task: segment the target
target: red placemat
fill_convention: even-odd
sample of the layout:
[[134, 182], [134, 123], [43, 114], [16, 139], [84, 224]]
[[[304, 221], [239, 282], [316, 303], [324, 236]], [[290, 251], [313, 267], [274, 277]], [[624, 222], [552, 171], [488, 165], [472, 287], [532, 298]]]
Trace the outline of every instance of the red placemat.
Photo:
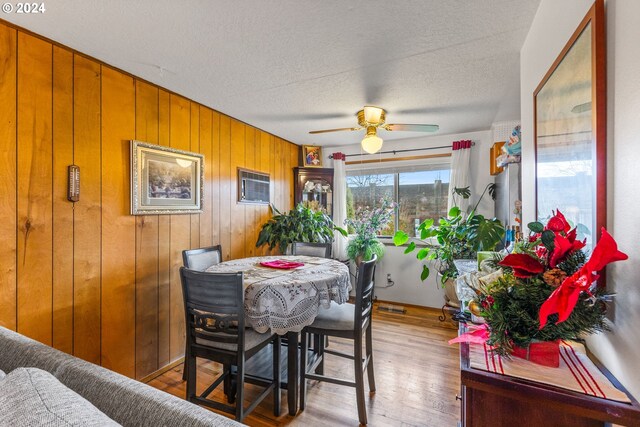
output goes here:
[[260, 265], [271, 268], [282, 269], [292, 269], [306, 265], [304, 263], [288, 261], [286, 260], [275, 260], [273, 261], [269, 261], [261, 262]]

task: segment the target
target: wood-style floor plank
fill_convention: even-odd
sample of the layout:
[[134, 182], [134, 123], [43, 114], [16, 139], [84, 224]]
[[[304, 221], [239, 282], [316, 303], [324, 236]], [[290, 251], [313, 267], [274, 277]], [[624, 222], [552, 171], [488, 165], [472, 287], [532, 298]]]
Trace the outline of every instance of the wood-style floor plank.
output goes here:
[[[366, 397], [369, 426], [421, 426], [432, 427], [455, 426], [459, 418], [460, 406], [455, 397], [459, 392], [460, 381], [458, 347], [448, 345], [447, 341], [456, 336], [456, 326], [449, 321], [440, 323], [437, 319], [438, 310], [408, 307], [406, 314], [389, 313], [376, 310], [374, 316], [374, 363], [377, 392]], [[292, 417], [287, 414], [285, 390], [282, 395], [283, 406], [280, 417], [274, 417], [271, 405], [272, 400], [269, 396], [243, 421], [250, 426], [358, 426], [355, 392], [352, 388], [308, 380], [307, 404], [305, 410]], [[152, 380], [148, 384], [184, 399], [186, 383], [182, 381], [182, 364]], [[353, 366], [350, 361], [329, 355], [325, 367], [325, 374], [349, 379], [353, 378]], [[198, 393], [202, 392], [220, 372], [220, 365], [206, 361], [198, 361]], [[352, 348], [351, 341], [332, 338], [329, 346], [338, 351], [350, 352]], [[247, 384], [247, 399], [253, 399], [261, 389]], [[211, 395], [215, 399], [222, 399], [222, 392], [218, 390]]]

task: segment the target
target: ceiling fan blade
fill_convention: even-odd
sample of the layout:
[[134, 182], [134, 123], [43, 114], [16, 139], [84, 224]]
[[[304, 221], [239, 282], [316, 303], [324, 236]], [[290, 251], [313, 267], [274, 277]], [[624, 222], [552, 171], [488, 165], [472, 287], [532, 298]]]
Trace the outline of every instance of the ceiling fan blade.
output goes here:
[[346, 131], [357, 131], [363, 129], [359, 127], [352, 127], [350, 128], [344, 128], [330, 129], [324, 130], [310, 131], [309, 134], [316, 134], [333, 132]]
[[439, 130], [439, 126], [430, 124], [388, 124], [381, 127], [389, 131], [406, 131], [427, 132], [434, 132]]

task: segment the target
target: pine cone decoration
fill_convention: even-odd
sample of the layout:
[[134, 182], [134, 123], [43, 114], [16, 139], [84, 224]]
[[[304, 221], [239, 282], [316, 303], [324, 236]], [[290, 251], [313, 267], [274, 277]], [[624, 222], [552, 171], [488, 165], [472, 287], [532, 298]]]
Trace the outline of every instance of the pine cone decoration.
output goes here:
[[543, 280], [550, 286], [555, 288], [561, 285], [564, 280], [567, 276], [567, 273], [558, 268], [557, 268], [546, 271], [543, 275]]

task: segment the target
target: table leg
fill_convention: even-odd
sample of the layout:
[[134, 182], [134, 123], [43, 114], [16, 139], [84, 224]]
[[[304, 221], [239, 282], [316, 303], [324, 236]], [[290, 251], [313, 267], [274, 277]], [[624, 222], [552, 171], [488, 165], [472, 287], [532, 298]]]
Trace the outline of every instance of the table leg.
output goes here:
[[298, 350], [299, 334], [296, 332], [287, 332], [288, 344], [288, 355], [287, 372], [288, 376], [287, 391], [289, 414], [295, 416], [298, 409], [298, 395], [299, 373], [299, 357]]

